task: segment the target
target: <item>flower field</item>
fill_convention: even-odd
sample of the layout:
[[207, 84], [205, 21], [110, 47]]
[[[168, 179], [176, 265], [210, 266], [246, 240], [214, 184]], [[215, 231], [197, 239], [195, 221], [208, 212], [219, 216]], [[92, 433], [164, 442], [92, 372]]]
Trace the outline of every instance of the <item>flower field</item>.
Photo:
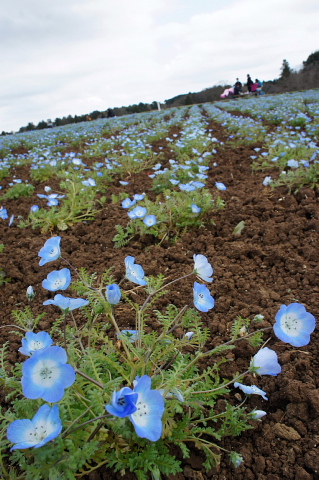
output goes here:
[[0, 363], [1, 436], [0, 477], [7, 479], [121, 479], [316, 480], [319, 470], [318, 450], [319, 400], [318, 361], [319, 339], [314, 320], [319, 318], [319, 89], [285, 94], [230, 100], [100, 120], [7, 136], [0, 139], [0, 289], [1, 295], [0, 324], [1, 354]]

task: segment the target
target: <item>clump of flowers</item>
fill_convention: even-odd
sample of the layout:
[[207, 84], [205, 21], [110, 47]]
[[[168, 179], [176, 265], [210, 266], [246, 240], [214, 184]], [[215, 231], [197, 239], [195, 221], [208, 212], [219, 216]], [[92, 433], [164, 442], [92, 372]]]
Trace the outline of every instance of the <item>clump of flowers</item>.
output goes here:
[[[52, 271], [42, 286], [50, 291], [67, 288], [72, 280], [72, 287], [80, 297], [72, 298], [59, 294], [43, 303], [47, 306], [59, 306], [63, 315], [55, 321], [52, 329], [57, 345], [53, 345], [53, 336], [44, 331], [27, 331], [19, 352], [28, 357], [22, 364], [22, 378], [16, 366], [11, 377], [6, 370], [0, 371], [6, 386], [14, 398], [13, 408], [4, 413], [1, 432], [6, 432], [6, 438], [1, 441], [13, 451], [23, 450], [10, 460], [14, 468], [23, 468], [27, 475], [45, 479], [59, 478], [67, 472], [69, 478], [75, 478], [76, 472], [87, 474], [105, 464], [118, 470], [134, 472], [141, 480], [149, 472], [159, 478], [160, 474], [175, 474], [181, 471], [180, 461], [171, 455], [171, 445], [181, 448], [185, 457], [190, 455], [189, 444], [193, 442], [206, 454], [205, 468], [210, 469], [219, 462], [221, 448], [217, 439], [226, 435], [236, 435], [250, 427], [248, 421], [261, 419], [267, 412], [260, 410], [247, 411], [243, 404], [237, 406], [227, 402], [227, 396], [233, 394], [228, 387], [232, 385], [247, 395], [259, 395], [267, 402], [267, 393], [256, 385], [246, 385], [240, 382], [249, 372], [259, 376], [280, 374], [281, 368], [277, 353], [268, 347], [260, 348], [252, 358], [247, 370], [231, 379], [220, 379], [217, 363], [202, 370], [200, 363], [204, 359], [234, 348], [234, 343], [245, 338], [255, 347], [262, 345], [261, 330], [249, 333], [241, 328], [262, 320], [263, 315], [256, 315], [253, 320], [239, 318], [234, 323], [230, 341], [211, 349], [205, 346], [210, 333], [203, 325], [198, 311], [208, 315], [214, 307], [215, 301], [208, 287], [203, 282], [212, 283], [214, 269], [203, 254], [193, 254], [194, 264], [190, 272], [165, 284], [163, 275], [147, 276], [134, 257], [126, 256], [124, 277], [118, 285], [108, 270], [99, 280], [82, 269], [76, 281], [71, 279], [70, 272]], [[315, 318], [300, 303], [280, 307], [274, 327], [275, 334], [281, 340], [297, 346], [306, 345], [315, 326]], [[193, 295], [194, 308], [179, 308], [169, 303], [164, 311], [154, 310], [154, 302], [166, 293], [168, 288], [190, 276], [194, 276]], [[60, 258], [60, 237], [51, 237], [39, 252], [42, 265]], [[117, 320], [124, 300], [135, 314], [135, 328], [120, 328]], [[239, 466], [244, 460], [240, 453], [225, 450], [234, 466]], [[225, 411], [216, 413], [214, 407], [220, 395], [227, 404]], [[149, 315], [156, 316], [160, 327], [153, 332], [148, 325]], [[135, 300], [135, 288], [144, 293], [142, 307]], [[78, 313], [84, 320], [80, 328], [73, 313], [74, 309], [81, 309]], [[128, 290], [123, 289], [122, 281], [135, 285]], [[9, 478], [5, 466], [4, 471], [5, 478]]]

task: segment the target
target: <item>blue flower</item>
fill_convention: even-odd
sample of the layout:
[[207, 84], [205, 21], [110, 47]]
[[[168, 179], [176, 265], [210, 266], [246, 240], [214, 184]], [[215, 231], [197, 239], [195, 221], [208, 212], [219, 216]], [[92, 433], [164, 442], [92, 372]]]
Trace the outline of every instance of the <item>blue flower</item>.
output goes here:
[[205, 285], [194, 282], [194, 286], [193, 290], [194, 296], [194, 304], [196, 308], [202, 312], [206, 312], [214, 307], [214, 299], [210, 294], [210, 293], [208, 289]]
[[190, 184], [191, 183], [185, 184], [181, 184], [180, 182], [179, 186], [180, 190], [185, 191], [192, 191], [196, 189], [196, 187], [195, 186]]
[[73, 310], [89, 304], [89, 302], [90, 301], [79, 298], [75, 299], [73, 298], [65, 297], [61, 294], [57, 294], [56, 296], [55, 294], [54, 300], [48, 300], [44, 302], [43, 301], [43, 305], [51, 305], [49, 304], [55, 305], [62, 309], [64, 311], [71, 311]]
[[307, 311], [303, 305], [298, 303], [293, 303], [288, 306], [282, 305], [276, 316], [276, 322], [273, 327], [275, 335], [281, 340], [293, 346], [298, 347], [307, 345], [310, 341], [310, 334], [314, 331], [316, 324], [315, 317]]
[[219, 182], [215, 182], [215, 185], [218, 190], [227, 190], [227, 187], [223, 184], [225, 183]]
[[19, 348], [19, 352], [25, 355], [30, 356], [35, 352], [43, 349], [53, 344], [53, 340], [47, 332], [43, 331], [36, 333], [30, 331], [25, 334], [26, 338], [22, 338], [22, 347]]
[[135, 216], [132, 218], [142, 218], [146, 215], [147, 211], [147, 208], [140, 206], [136, 206], [130, 213]]
[[83, 180], [82, 183], [83, 185], [88, 186], [96, 186], [96, 181], [94, 179], [90, 178], [86, 179], [88, 180]]
[[65, 268], [64, 268], [59, 271], [53, 271], [48, 274], [47, 279], [43, 280], [42, 285], [42, 287], [48, 290], [53, 291], [62, 290], [66, 290], [69, 286], [71, 282], [71, 273], [69, 269]]
[[250, 366], [257, 374], [262, 375], [278, 375], [281, 371], [281, 367], [278, 362], [277, 353], [267, 347], [266, 347], [259, 350], [255, 356], [251, 360]]
[[118, 304], [121, 298], [121, 292], [120, 287], [116, 284], [111, 284], [106, 287], [106, 295], [107, 301], [111, 304]]
[[287, 165], [292, 168], [298, 168], [299, 166], [299, 162], [294, 159], [290, 159], [289, 161], [288, 159]]
[[69, 387], [75, 382], [75, 371], [71, 365], [67, 364], [67, 356], [66, 352], [62, 347], [54, 346], [49, 346], [43, 350], [35, 351], [32, 356], [23, 363], [22, 370], [23, 375], [21, 381], [23, 394], [26, 398], [33, 399], [41, 398], [48, 402], [58, 402], [63, 398], [65, 388]]
[[191, 207], [192, 212], [195, 213], [200, 213], [201, 210], [202, 209], [195, 204], [192, 204]]
[[[126, 337], [133, 343], [137, 340], [138, 336], [138, 331], [136, 330], [122, 330], [121, 333], [123, 335]], [[116, 335], [120, 338], [118, 334]]]
[[134, 381], [134, 393], [139, 394], [136, 402], [137, 410], [130, 415], [129, 417], [133, 424], [137, 435], [142, 438], [146, 438], [152, 441], [157, 441], [161, 437], [162, 431], [162, 416], [164, 412], [164, 399], [160, 392], [156, 390], [151, 390], [151, 378], [147, 375], [145, 375]]
[[266, 412], [262, 410], [253, 410], [250, 414], [253, 419], [259, 419], [268, 414], [266, 413], [268, 412]]
[[7, 437], [9, 441], [16, 444], [11, 449], [11, 451], [16, 449], [37, 448], [41, 447], [58, 436], [63, 428], [59, 414], [59, 409], [58, 405], [54, 405], [52, 408], [48, 405], [42, 405], [34, 416], [32, 420], [24, 419], [17, 420], [10, 424], [7, 431]]
[[234, 387], [238, 388], [244, 392], [246, 394], [257, 394], [262, 396], [264, 398], [262, 399], [268, 400], [268, 398], [266, 396], [266, 392], [263, 391], [256, 386], [255, 385], [249, 386], [244, 385], [238, 382], [234, 382]]
[[184, 338], [188, 338], [186, 339], [190, 341], [193, 337], [195, 333], [196, 332], [189, 331], [191, 332], [187, 332], [184, 336]]
[[144, 278], [144, 272], [143, 268], [139, 265], [134, 263], [135, 262], [135, 258], [131, 256], [127, 256], [125, 259], [126, 274], [126, 278], [135, 283], [139, 285], [145, 285], [148, 283], [147, 282]]
[[270, 185], [273, 181], [271, 176], [266, 176], [263, 181], [263, 185], [266, 186]]
[[8, 219], [8, 213], [7, 209], [5, 209], [2, 205], [0, 208], [0, 218], [4, 220]]
[[61, 238], [60, 236], [56, 236], [51, 238], [46, 241], [44, 245], [41, 249], [38, 254], [39, 257], [42, 257], [39, 263], [40, 267], [47, 263], [55, 260], [59, 258], [60, 256], [60, 242]]
[[38, 205], [34, 205], [30, 207], [30, 211], [33, 212], [37, 212], [39, 210], [39, 206]]
[[147, 226], [150, 227], [156, 225], [157, 221], [157, 219], [155, 215], [148, 215], [143, 219], [143, 223]]
[[230, 460], [236, 468], [238, 467], [242, 464], [244, 460], [242, 456], [236, 452], [232, 451], [231, 453], [230, 451]]
[[118, 392], [114, 392], [112, 396], [111, 404], [106, 405], [106, 410], [111, 414], [121, 418], [128, 416], [133, 424], [137, 435], [142, 438], [146, 438], [152, 441], [156, 441], [161, 437], [162, 431], [162, 416], [164, 412], [164, 400], [162, 394], [157, 390], [151, 390], [151, 379], [147, 374], [142, 377], [138, 378], [134, 381], [134, 390], [128, 387], [124, 387]]
[[135, 194], [134, 193], [133, 198], [135, 201], [140, 201], [144, 199], [145, 195], [146, 194]]
[[138, 398], [138, 394], [134, 393], [132, 389], [128, 387], [124, 387], [118, 392], [114, 391], [112, 397], [111, 404], [106, 405], [106, 409], [110, 414], [118, 417], [123, 418], [129, 415], [137, 410], [136, 402]]
[[27, 289], [26, 296], [28, 300], [32, 301], [34, 299], [35, 295], [36, 295], [32, 286], [30, 285]]
[[122, 201], [122, 207], [126, 209], [126, 208], [130, 208], [132, 206], [136, 203], [136, 200], [130, 200], [130, 198], [127, 198]]
[[212, 282], [212, 278], [211, 276], [213, 273], [213, 269], [212, 267], [205, 256], [200, 254], [198, 255], [194, 254], [193, 258], [194, 260], [194, 272], [192, 272], [203, 280], [207, 282]]

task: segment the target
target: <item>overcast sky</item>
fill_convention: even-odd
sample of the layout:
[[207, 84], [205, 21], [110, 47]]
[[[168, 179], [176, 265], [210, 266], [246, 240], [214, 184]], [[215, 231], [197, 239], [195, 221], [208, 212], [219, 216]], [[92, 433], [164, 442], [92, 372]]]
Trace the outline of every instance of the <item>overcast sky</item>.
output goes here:
[[0, 131], [15, 131], [28, 123], [65, 116], [85, 113], [142, 102], [163, 101], [179, 94], [198, 91], [220, 83], [234, 83], [237, 76], [244, 84], [247, 73], [262, 80], [271, 80], [279, 77], [283, 59], [287, 59], [291, 67], [298, 69], [311, 53], [319, 49], [319, 0], [268, 0], [263, 2], [252, 0], [2, 0], [0, 14], [1, 63], [0, 78]]

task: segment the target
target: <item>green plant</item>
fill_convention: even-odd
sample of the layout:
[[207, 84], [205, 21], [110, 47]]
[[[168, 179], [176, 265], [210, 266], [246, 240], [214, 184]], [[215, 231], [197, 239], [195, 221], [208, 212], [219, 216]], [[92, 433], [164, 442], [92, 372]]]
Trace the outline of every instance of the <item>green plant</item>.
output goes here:
[[41, 168], [35, 169], [31, 169], [31, 177], [34, 181], [41, 182], [45, 182], [53, 178], [56, 174], [56, 167], [53, 167], [49, 165], [46, 165]]
[[[3, 284], [8, 282], [12, 279], [8, 278], [5, 278], [6, 276], [5, 272], [1, 266], [0, 267], [0, 285], [4, 285]], [[4, 248], [4, 244], [0, 244], [0, 254], [2, 253]]]
[[[226, 400], [229, 393], [228, 386], [243, 377], [247, 372], [225, 379], [220, 377], [220, 365], [227, 360], [222, 355], [234, 347], [233, 343], [245, 337], [255, 345], [260, 343], [260, 333], [249, 333], [250, 319], [238, 318], [232, 330], [231, 340], [225, 344], [208, 350], [205, 346], [210, 333], [203, 325], [197, 311], [169, 304], [161, 311], [156, 311], [156, 303], [176, 281], [183, 282], [183, 277], [165, 284], [163, 275], [148, 278], [141, 306], [137, 304], [132, 290], [122, 293], [125, 301], [136, 317], [136, 330], [140, 333], [134, 341], [119, 329], [116, 319], [116, 308], [107, 302], [104, 293], [105, 284], [114, 282], [109, 270], [99, 279], [82, 268], [73, 287], [76, 293], [87, 297], [90, 301], [90, 307], [85, 307], [80, 328], [71, 311], [72, 323], [68, 325], [64, 317], [57, 319], [50, 335], [55, 335], [57, 343], [67, 348], [68, 360], [77, 373], [76, 383], [65, 391], [65, 395], [58, 403], [61, 420], [64, 428], [62, 434], [38, 449], [16, 450], [8, 457], [8, 448], [11, 444], [6, 437], [7, 427], [17, 419], [33, 417], [42, 402], [23, 397], [21, 390], [21, 365], [17, 364], [10, 370], [7, 362], [8, 344], [4, 344], [0, 351], [0, 381], [7, 392], [7, 400], [13, 406], [0, 413], [0, 473], [5, 480], [48, 480], [64, 478], [75, 479], [91, 473], [103, 465], [107, 466], [124, 475], [126, 471], [134, 472], [138, 480], [147, 480], [150, 473], [156, 478], [181, 471], [181, 462], [174, 455], [172, 447], [179, 448], [184, 459], [190, 456], [191, 444], [202, 450], [206, 457], [204, 467], [208, 470], [219, 463], [221, 450], [234, 455], [220, 446], [220, 441], [224, 436], [237, 435], [252, 427], [248, 422], [252, 417], [241, 404], [234, 406]], [[131, 386], [137, 377], [151, 377], [153, 389], [159, 391], [165, 400], [165, 411], [162, 420], [162, 435], [157, 441], [150, 441], [137, 435], [127, 418], [114, 417], [105, 411], [105, 406], [111, 402], [113, 392], [125, 385]], [[16, 317], [24, 330], [35, 329], [35, 323], [30, 324], [30, 311]], [[225, 410], [216, 412], [215, 405], [220, 396], [225, 402]], [[145, 325], [156, 317], [158, 326], [155, 330], [145, 329]], [[204, 367], [202, 361], [216, 355], [216, 359], [212, 366]], [[109, 334], [110, 327], [119, 336], [116, 343]]]
[[[157, 223], [152, 226], [146, 226], [142, 218], [136, 218], [130, 221], [126, 227], [116, 225], [117, 233], [113, 239], [116, 248], [122, 247], [126, 244], [136, 235], [141, 236], [147, 234], [153, 235], [162, 240], [165, 238], [171, 239], [175, 239], [189, 229], [202, 227], [207, 220], [208, 214], [213, 213], [220, 209], [224, 208], [225, 203], [220, 197], [214, 198], [206, 188], [199, 190], [195, 190], [190, 192], [165, 190], [162, 196], [158, 196], [154, 202], [145, 197], [143, 201], [139, 202], [139, 205], [147, 209], [147, 214], [156, 216]], [[193, 204], [200, 208], [200, 213], [194, 213], [192, 209]]]
[[9, 188], [6, 193], [2, 196], [2, 199], [16, 199], [22, 197], [30, 197], [33, 193], [35, 188], [33, 185], [24, 183], [16, 183], [16, 184]]
[[32, 226], [32, 228], [40, 227], [42, 232], [46, 232], [56, 228], [59, 230], [66, 230], [68, 227], [84, 220], [93, 220], [98, 210], [95, 206], [95, 199], [96, 191], [91, 188], [84, 188], [81, 182], [75, 174], [73, 177], [69, 175], [66, 180], [62, 181], [60, 186], [65, 196], [61, 202], [61, 206], [57, 206], [51, 207], [47, 210], [42, 208], [35, 212], [31, 212], [26, 221], [21, 220], [19, 226], [20, 227]]

